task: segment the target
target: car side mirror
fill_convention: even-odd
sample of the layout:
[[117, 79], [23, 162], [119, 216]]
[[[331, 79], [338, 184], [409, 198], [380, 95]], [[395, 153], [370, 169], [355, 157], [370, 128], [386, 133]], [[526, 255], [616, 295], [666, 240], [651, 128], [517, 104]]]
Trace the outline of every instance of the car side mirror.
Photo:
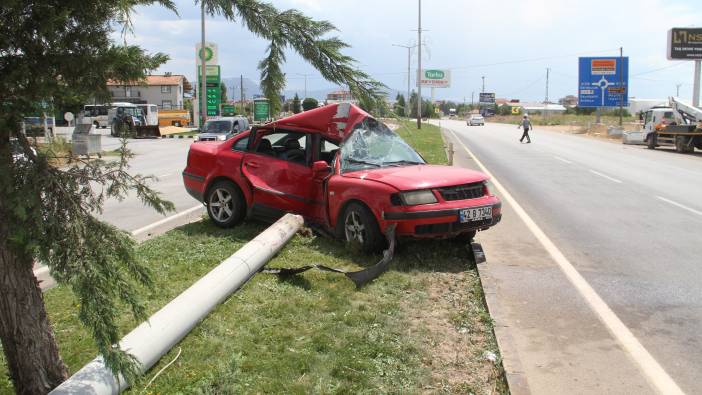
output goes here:
[[313, 177], [316, 179], [322, 179], [329, 175], [331, 172], [331, 166], [328, 165], [327, 162], [323, 161], [317, 161], [313, 163], [312, 168]]

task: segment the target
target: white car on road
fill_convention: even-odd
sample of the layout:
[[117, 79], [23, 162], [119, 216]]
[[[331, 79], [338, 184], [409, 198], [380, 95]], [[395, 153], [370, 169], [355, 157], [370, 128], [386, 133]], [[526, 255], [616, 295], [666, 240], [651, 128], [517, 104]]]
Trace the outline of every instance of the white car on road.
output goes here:
[[476, 125], [483, 126], [484, 124], [484, 120], [483, 116], [475, 114], [472, 114], [467, 121], [467, 126], [472, 126]]

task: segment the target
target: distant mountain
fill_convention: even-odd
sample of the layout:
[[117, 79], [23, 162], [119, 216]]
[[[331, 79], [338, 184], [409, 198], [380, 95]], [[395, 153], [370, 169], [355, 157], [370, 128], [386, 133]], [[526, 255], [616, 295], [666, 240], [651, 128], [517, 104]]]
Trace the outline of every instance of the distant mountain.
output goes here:
[[[221, 78], [227, 89], [227, 95], [229, 99], [239, 100], [240, 96], [240, 84], [241, 86], [240, 78], [233, 77]], [[243, 78], [244, 96], [249, 99], [254, 95], [262, 95], [262, 91], [257, 83], [248, 78]], [[320, 101], [325, 100], [328, 93], [339, 90], [341, 88], [328, 88], [322, 89], [308, 90], [307, 95]], [[296, 93], [302, 99], [304, 99], [304, 89], [299, 89], [295, 90], [287, 89], [283, 93], [286, 99], [292, 99]], [[395, 89], [387, 89], [387, 95], [389, 99], [394, 100], [398, 93], [403, 93]]]
[[[224, 83], [227, 88], [227, 95], [229, 99], [234, 100], [239, 100], [241, 96], [240, 86], [242, 85], [240, 78], [232, 77], [222, 78], [222, 82]], [[262, 93], [259, 85], [255, 82], [248, 78], [243, 78], [244, 97], [250, 99], [254, 95], [261, 95]]]

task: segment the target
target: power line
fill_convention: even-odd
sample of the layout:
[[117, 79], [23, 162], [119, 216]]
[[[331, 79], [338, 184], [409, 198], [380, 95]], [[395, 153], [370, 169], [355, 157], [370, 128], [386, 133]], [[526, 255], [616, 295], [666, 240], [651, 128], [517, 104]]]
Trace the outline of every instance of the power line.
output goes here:
[[543, 75], [531, 82], [527, 85], [521, 88], [520, 89], [509, 94], [508, 97], [513, 97], [529, 89], [544, 80], [544, 76]]
[[680, 66], [684, 64], [686, 64], [686, 62], [682, 61], [683, 62], [674, 63], [674, 64], [659, 68], [646, 71], [638, 73], [631, 75], [631, 77], [634, 77], [647, 74], [654, 73], [659, 71], [668, 69]]
[[617, 48], [613, 49], [610, 49], [598, 51], [591, 51], [551, 56], [535, 58], [530, 58], [513, 60], [509, 60], [492, 63], [480, 64], [468, 65], [466, 66], [450, 67], [451, 70], [460, 70], [464, 69], [486, 67], [510, 64], [526, 63], [530, 62], [555, 59], [564, 58], [588, 54], [593, 54], [598, 53], [609, 52], [619, 49]]

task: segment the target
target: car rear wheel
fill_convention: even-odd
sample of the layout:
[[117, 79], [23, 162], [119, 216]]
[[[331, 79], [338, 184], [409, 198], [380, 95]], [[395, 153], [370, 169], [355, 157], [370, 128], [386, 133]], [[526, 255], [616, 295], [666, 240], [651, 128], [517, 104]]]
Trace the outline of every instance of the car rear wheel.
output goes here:
[[346, 242], [351, 245], [357, 245], [364, 253], [373, 253], [381, 251], [384, 245], [384, 239], [374, 216], [367, 207], [359, 203], [353, 202], [346, 209], [342, 218], [342, 230], [341, 234]]
[[238, 224], [243, 220], [245, 212], [244, 207], [245, 205], [241, 193], [233, 183], [224, 181], [226, 182], [218, 182], [209, 189], [206, 200], [207, 204], [207, 211], [210, 218], [217, 226], [225, 228], [233, 227]]

